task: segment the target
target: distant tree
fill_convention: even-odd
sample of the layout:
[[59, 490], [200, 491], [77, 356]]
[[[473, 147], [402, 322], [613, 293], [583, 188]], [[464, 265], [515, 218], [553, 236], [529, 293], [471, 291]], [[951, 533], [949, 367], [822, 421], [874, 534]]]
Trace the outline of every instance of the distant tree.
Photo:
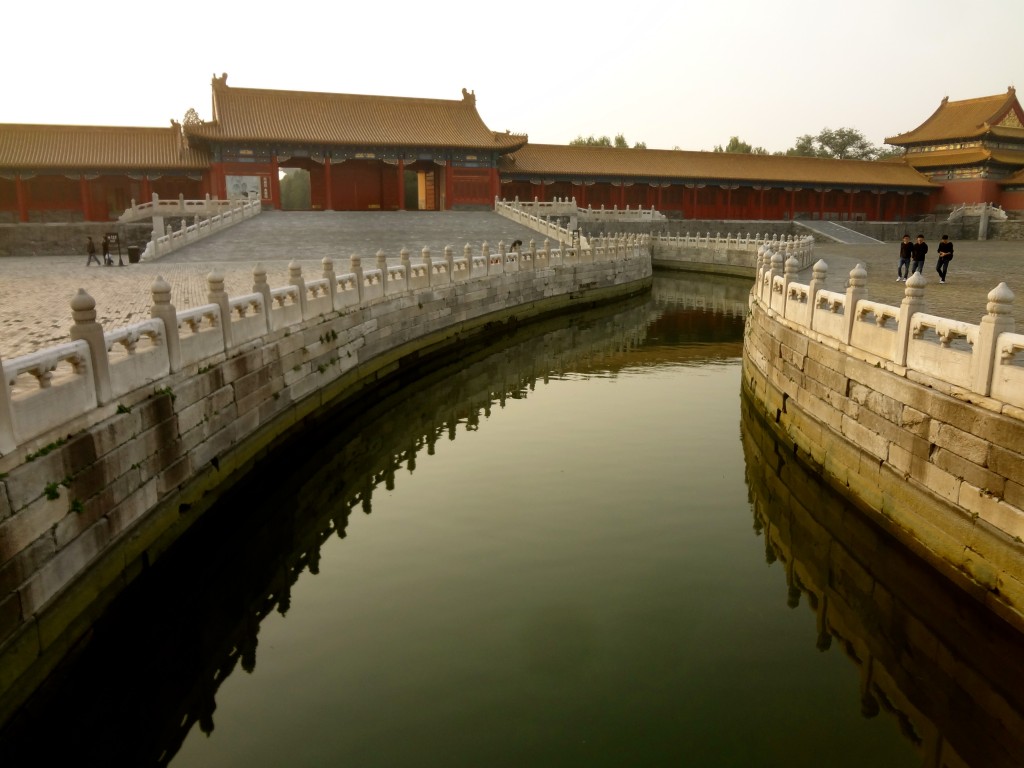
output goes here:
[[[606, 135], [598, 137], [591, 135], [585, 138], [581, 135], [569, 142], [569, 146], [600, 146], [620, 148], [629, 148], [629, 144], [622, 133], [615, 135], [614, 141]], [[639, 149], [647, 149], [646, 142], [636, 142], [632, 148]]]
[[611, 138], [607, 136], [595, 137], [593, 134], [585, 138], [581, 135], [569, 142], [569, 146], [605, 146], [609, 147], [613, 146]]
[[902, 151], [876, 147], [859, 130], [851, 128], [830, 129], [825, 127], [816, 135], [807, 134], [797, 137], [794, 146], [785, 151], [785, 155], [847, 159], [872, 160], [902, 156]]
[[754, 154], [765, 155], [769, 154], [767, 149], [763, 147], [753, 147], [748, 143], [743, 141], [737, 136], [732, 136], [727, 144], [723, 149], [722, 145], [716, 145], [713, 151], [720, 153], [731, 153]]
[[309, 210], [311, 206], [310, 181], [309, 172], [303, 169], [290, 169], [283, 169], [284, 173], [280, 180], [281, 207], [285, 210]]

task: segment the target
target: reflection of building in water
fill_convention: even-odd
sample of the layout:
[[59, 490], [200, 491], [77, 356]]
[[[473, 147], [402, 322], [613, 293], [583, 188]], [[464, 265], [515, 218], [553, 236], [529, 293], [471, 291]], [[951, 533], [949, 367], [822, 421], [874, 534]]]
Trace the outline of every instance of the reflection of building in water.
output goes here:
[[795, 608], [804, 596], [817, 617], [819, 649], [839, 648], [858, 666], [861, 679], [861, 710], [867, 718], [883, 711], [896, 718], [904, 735], [921, 749], [926, 768], [1008, 768], [1024, 764], [1024, 638], [1013, 630], [826, 487], [787, 452], [781, 450], [744, 395], [742, 426], [747, 479], [753, 505], [755, 531], [764, 536], [767, 561], [780, 564], [785, 573], [788, 603]]
[[[528, 326], [522, 333], [482, 342], [477, 349], [460, 349], [456, 369], [439, 369], [415, 381], [415, 388], [384, 399], [378, 392], [332, 416], [272, 455], [273, 466], [258, 467], [243, 486], [232, 493], [130, 590], [94, 631], [91, 642], [61, 688], [44, 689], [30, 707], [34, 719], [0, 735], [0, 765], [31, 743], [32, 754], [66, 763], [102, 753], [107, 764], [168, 764], [194, 725], [209, 733], [215, 726], [216, 694], [221, 684], [238, 666], [250, 673], [256, 666], [260, 622], [272, 612], [288, 612], [292, 587], [306, 570], [316, 575], [322, 546], [333, 534], [344, 539], [353, 508], [369, 514], [377, 487], [394, 488], [403, 470], [413, 472], [421, 450], [433, 455], [436, 442], [479, 427], [494, 406], [525, 397], [539, 384], [561, 376], [611, 375], [661, 354], [669, 360], [721, 358], [739, 359], [743, 324], [731, 316], [728, 331], [718, 329], [722, 316], [705, 315], [709, 328], [723, 340], [686, 349], [658, 346], [650, 330], [671, 326], [674, 313], [692, 322], [697, 312], [680, 310], [671, 300], [657, 305], [646, 297]], [[43, 738], [53, 722], [74, 723], [79, 730], [59, 740]]]

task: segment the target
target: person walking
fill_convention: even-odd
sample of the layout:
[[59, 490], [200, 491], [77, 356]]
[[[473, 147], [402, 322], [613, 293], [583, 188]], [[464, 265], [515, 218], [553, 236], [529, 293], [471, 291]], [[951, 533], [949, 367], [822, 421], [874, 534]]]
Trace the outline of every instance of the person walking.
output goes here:
[[94, 243], [92, 237], [87, 237], [87, 251], [88, 257], [86, 266], [89, 267], [94, 260], [98, 266], [102, 264], [96, 253], [96, 248]]
[[923, 272], [924, 260], [928, 251], [928, 247], [923, 234], [918, 234], [915, 241], [911, 247], [911, 275], [917, 272]]
[[937, 248], [938, 258], [936, 269], [940, 277], [940, 283], [945, 285], [948, 266], [950, 261], [953, 257], [953, 245], [947, 234], [943, 234], [940, 243]]
[[106, 237], [104, 237], [102, 242], [103, 262], [106, 266], [112, 266], [113, 262], [110, 254], [110, 250], [109, 243]]
[[897, 281], [905, 281], [909, 274], [910, 263], [912, 251], [912, 246], [911, 239], [909, 234], [904, 234], [900, 245], [898, 271]]

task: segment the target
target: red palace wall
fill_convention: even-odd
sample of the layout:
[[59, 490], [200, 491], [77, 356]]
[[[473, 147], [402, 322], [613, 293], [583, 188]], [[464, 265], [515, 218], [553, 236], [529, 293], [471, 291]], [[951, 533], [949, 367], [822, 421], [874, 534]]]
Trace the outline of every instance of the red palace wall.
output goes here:
[[450, 189], [448, 202], [448, 207], [457, 206], [492, 206], [494, 196], [504, 194], [498, 190], [498, 177], [497, 170], [492, 168], [471, 168], [452, 165], [446, 169], [450, 175]]
[[986, 179], [957, 180], [940, 180], [943, 186], [936, 199], [936, 204], [940, 206], [956, 206], [962, 204], [982, 203], [986, 202], [1000, 204], [1002, 196], [1002, 190], [997, 181]]

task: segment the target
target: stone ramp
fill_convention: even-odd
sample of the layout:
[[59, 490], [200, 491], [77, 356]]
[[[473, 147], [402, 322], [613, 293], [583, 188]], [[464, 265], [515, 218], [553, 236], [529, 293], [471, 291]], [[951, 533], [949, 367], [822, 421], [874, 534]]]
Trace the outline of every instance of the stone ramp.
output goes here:
[[824, 236], [837, 243], [849, 245], [857, 245], [880, 244], [881, 241], [860, 233], [831, 221], [807, 221], [801, 220], [794, 223], [807, 229], [816, 235]]

